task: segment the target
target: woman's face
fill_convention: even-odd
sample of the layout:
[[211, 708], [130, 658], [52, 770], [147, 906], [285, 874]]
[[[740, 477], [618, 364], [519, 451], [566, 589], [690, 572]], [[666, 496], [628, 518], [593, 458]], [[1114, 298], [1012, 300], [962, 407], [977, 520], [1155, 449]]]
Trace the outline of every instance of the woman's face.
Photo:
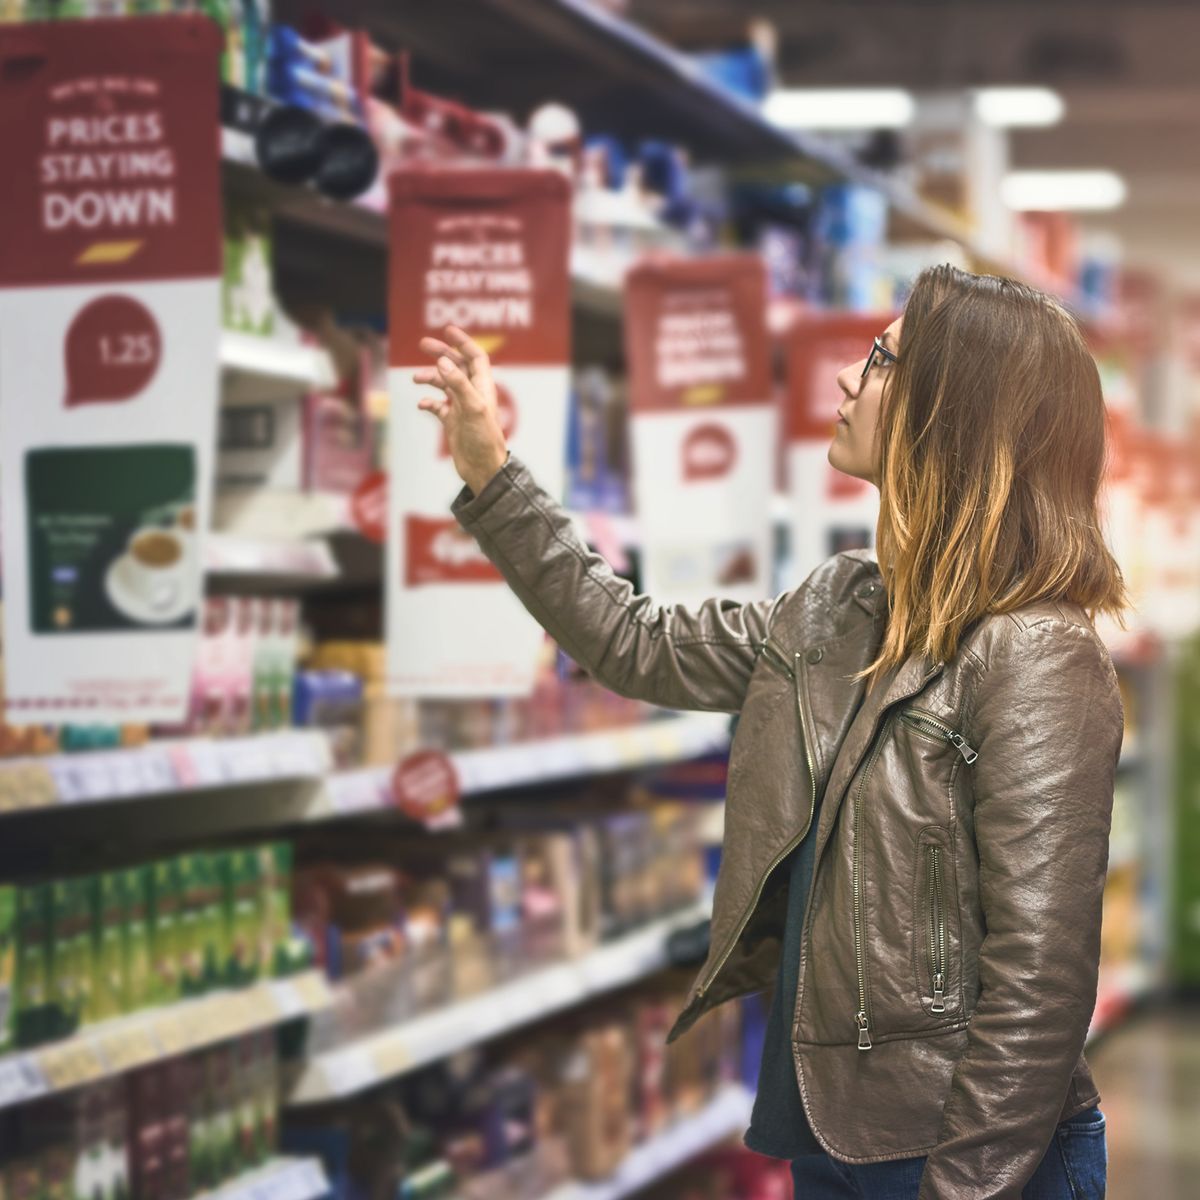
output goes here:
[[[866, 353], [858, 362], [841, 369], [836, 381], [844, 396], [838, 410], [844, 419], [838, 421], [827, 457], [835, 469], [879, 486], [880, 478], [876, 429], [882, 395], [889, 372], [895, 369], [894, 365], [877, 355], [864, 379], [862, 373], [868, 357]], [[884, 347], [894, 355], [898, 354], [902, 318], [898, 318], [879, 336]]]

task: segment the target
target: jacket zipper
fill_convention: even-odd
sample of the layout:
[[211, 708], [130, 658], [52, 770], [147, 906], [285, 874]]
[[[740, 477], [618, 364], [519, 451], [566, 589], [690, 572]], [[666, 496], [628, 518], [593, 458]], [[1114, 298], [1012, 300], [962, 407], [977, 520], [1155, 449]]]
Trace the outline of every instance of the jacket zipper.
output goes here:
[[940, 858], [940, 847], [927, 844], [927, 865], [929, 916], [928, 930], [929, 934], [930, 968], [932, 977], [933, 995], [932, 1011], [938, 1014], [945, 1011], [944, 997], [946, 956], [944, 910]]
[[861, 842], [861, 800], [865, 784], [886, 739], [890, 717], [876, 741], [855, 791], [853, 815], [853, 852], [852, 861], [854, 940], [857, 975], [859, 1008], [854, 1017], [858, 1032], [858, 1050], [872, 1049], [869, 1030], [870, 1020], [870, 1008], [866, 975], [865, 945], [862, 896], [863, 890], [860, 846]]
[[[751, 901], [740, 920], [734, 934], [727, 947], [698, 989], [696, 999], [703, 997], [737, 944], [742, 932], [756, 908], [766, 881], [774, 870], [803, 839], [808, 832], [815, 810], [816, 788], [815, 774], [796, 673], [796, 669], [788, 664], [786, 654], [766, 638], [759, 644], [766, 658], [792, 680], [810, 780], [811, 795], [809, 813], [803, 829], [776, 855], [761, 876]], [[801, 656], [796, 652], [794, 659], [798, 663]]]
[[979, 755], [965, 740], [962, 734], [930, 715], [916, 712], [910, 709], [900, 711], [900, 718], [913, 726], [935, 734], [953, 744], [968, 764], [973, 763]]

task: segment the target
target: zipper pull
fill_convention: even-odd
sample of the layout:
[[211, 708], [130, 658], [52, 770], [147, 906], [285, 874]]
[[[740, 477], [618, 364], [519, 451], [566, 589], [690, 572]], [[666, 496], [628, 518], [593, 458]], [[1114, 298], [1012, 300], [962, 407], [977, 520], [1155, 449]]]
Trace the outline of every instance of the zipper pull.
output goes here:
[[863, 1050], [870, 1049], [872, 1046], [869, 1035], [868, 1022], [865, 1012], [861, 1011], [856, 1014], [855, 1019], [859, 1029], [858, 1049]]
[[953, 731], [950, 735], [950, 739], [968, 764], [972, 763], [977, 759], [978, 755], [976, 751], [968, 745], [962, 735]]
[[937, 972], [934, 977], [934, 987], [932, 1011], [940, 1013], [945, 1011], [944, 998], [944, 977], [942, 972]]

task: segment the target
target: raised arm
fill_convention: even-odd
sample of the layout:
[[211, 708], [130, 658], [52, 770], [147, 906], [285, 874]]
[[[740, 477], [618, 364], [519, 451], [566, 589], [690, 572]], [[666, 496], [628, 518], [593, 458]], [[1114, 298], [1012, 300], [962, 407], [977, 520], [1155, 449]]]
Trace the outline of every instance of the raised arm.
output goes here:
[[441, 389], [443, 396], [423, 398], [418, 406], [435, 414], [443, 424], [455, 466], [465, 485], [450, 507], [460, 523], [477, 541], [530, 613], [578, 664], [616, 693], [672, 708], [738, 712], [756, 659], [756, 644], [766, 637], [769, 616], [782, 596], [747, 604], [715, 597], [691, 609], [656, 604], [650, 596], [640, 595], [580, 538], [567, 511], [533, 479], [525, 463], [507, 452], [498, 418], [488, 356], [460, 328], [448, 327], [445, 341], [426, 337], [420, 345], [437, 363], [414, 374], [415, 381]]
[[570, 516], [535, 480], [521, 459], [511, 455], [477, 496], [465, 485], [450, 507], [463, 527], [470, 532], [528, 610], [570, 656], [603, 685], [620, 694], [671, 708], [739, 712], [756, 656], [756, 644], [766, 637], [769, 615], [778, 598], [746, 604], [713, 597], [694, 608], [659, 605], [616, 574], [604, 558], [590, 550], [579, 537]]

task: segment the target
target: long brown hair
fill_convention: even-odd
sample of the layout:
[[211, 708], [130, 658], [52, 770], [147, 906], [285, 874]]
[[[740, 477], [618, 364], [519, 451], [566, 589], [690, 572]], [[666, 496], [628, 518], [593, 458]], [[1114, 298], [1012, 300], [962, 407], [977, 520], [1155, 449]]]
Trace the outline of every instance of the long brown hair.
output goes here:
[[953, 657], [965, 628], [984, 615], [1007, 612], [1036, 600], [1051, 598], [1078, 603], [1092, 623], [1099, 612], [1111, 613], [1125, 629], [1123, 612], [1131, 603], [1120, 568], [1106, 545], [1097, 506], [1107, 457], [1105, 411], [1098, 370], [1075, 319], [1051, 297], [1012, 279], [970, 274], [947, 264], [922, 271], [905, 306], [897, 364], [889, 373], [881, 403], [877, 438], [881, 459], [880, 509], [876, 531], [876, 550], [889, 608], [887, 631], [877, 658], [854, 677], [871, 676], [870, 683], [920, 649], [938, 663]]

